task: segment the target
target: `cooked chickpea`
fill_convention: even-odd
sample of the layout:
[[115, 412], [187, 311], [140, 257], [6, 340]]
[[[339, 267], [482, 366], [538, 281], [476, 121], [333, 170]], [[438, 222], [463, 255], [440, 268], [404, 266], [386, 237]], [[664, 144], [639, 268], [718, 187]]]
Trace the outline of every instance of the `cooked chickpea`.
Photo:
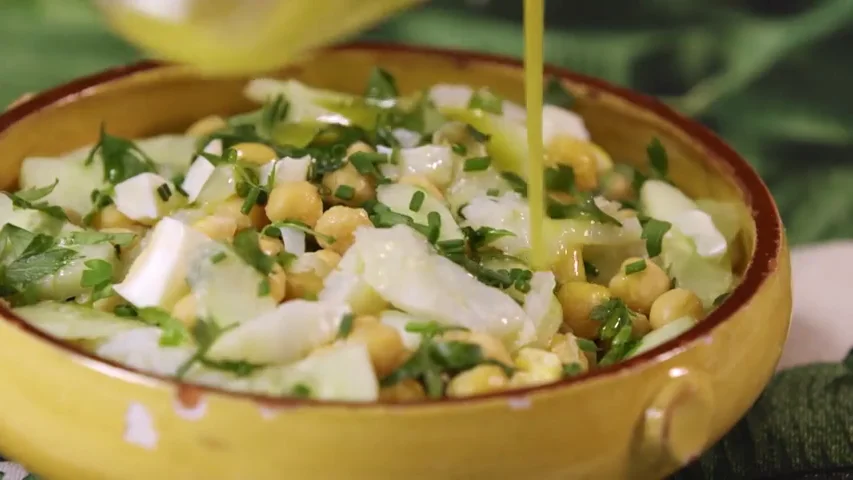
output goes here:
[[397, 330], [387, 325], [378, 322], [354, 327], [346, 342], [365, 344], [375, 371], [379, 378], [385, 377], [401, 365], [405, 348], [401, 337]]
[[458, 331], [450, 331], [442, 335], [441, 339], [445, 341], [457, 341], [475, 344], [480, 346], [484, 358], [495, 360], [509, 366], [513, 365], [512, 359], [508, 351], [502, 342], [493, 336], [483, 333], [482, 332]]
[[549, 350], [557, 356], [562, 364], [565, 365], [576, 363], [581, 366], [581, 371], [587, 371], [589, 368], [589, 361], [583, 350], [581, 350], [577, 342], [577, 338], [571, 333], [564, 334], [558, 333], [552, 339]]
[[322, 216], [316, 221], [315, 230], [321, 235], [333, 237], [335, 241], [331, 242], [326, 239], [318, 236], [318, 242], [321, 247], [335, 252], [341, 254], [345, 253], [355, 241], [354, 232], [358, 227], [373, 225], [364, 209], [341, 206], [334, 206], [322, 214]]
[[[644, 314], [648, 315], [654, 301], [671, 287], [671, 280], [663, 269], [650, 260], [635, 257], [627, 259], [623, 262], [617, 274], [610, 280], [609, 287], [612, 294], [622, 299], [629, 308]], [[628, 265], [634, 264], [644, 260], [646, 267], [642, 270], [634, 273], [626, 274], [625, 270]]]
[[557, 280], [561, 284], [572, 282], [586, 282], [587, 278], [584, 263], [582, 252], [582, 244], [575, 246], [570, 246], [558, 256], [557, 260], [553, 267], [553, 271]]
[[455, 376], [449, 383], [446, 390], [446, 396], [454, 398], [462, 398], [486, 394], [501, 391], [506, 389], [508, 384], [508, 379], [503, 369], [496, 365], [482, 364], [463, 372]]
[[116, 306], [117, 306], [123, 302], [122, 298], [116, 295], [111, 295], [111, 296], [97, 300], [93, 302], [92, 307], [97, 310], [105, 312], [113, 312]]
[[622, 221], [637, 217], [637, 211], [633, 209], [628, 208], [624, 208], [619, 210], [616, 214], [617, 219]]
[[119, 211], [114, 205], [108, 205], [95, 214], [92, 220], [92, 226], [99, 230], [107, 228], [131, 228], [139, 225]]
[[322, 261], [325, 265], [325, 267], [322, 271], [318, 272], [323, 279], [336, 268], [342, 258], [340, 254], [332, 250], [326, 249], [315, 252], [316, 257]]
[[232, 218], [236, 221], [238, 230], [251, 227], [257, 228], [261, 228], [269, 223], [267, 219], [263, 208], [258, 205], [254, 205], [248, 215], [241, 212], [243, 199], [239, 198], [233, 198], [217, 205], [213, 212], [214, 215]]
[[305, 272], [291, 272], [286, 274], [286, 286], [285, 291], [286, 295], [285, 299], [315, 299], [323, 287], [323, 279], [318, 276], [314, 271], [307, 271]]
[[287, 290], [287, 276], [281, 266], [276, 263], [268, 277], [268, 281], [270, 288], [269, 293], [272, 298], [278, 303], [282, 302], [285, 299]]
[[278, 255], [282, 251], [284, 247], [283, 242], [279, 239], [263, 235], [261, 235], [259, 239], [259, 247], [264, 254], [271, 256]]
[[380, 323], [379, 319], [373, 315], [357, 315], [353, 320], [353, 329], [355, 329], [366, 326]]
[[594, 190], [598, 185], [598, 153], [591, 143], [568, 136], [557, 136], [546, 146], [546, 153], [549, 163], [569, 165], [574, 170], [575, 184], [579, 190], [584, 191]]
[[313, 228], [323, 213], [323, 204], [316, 187], [307, 181], [284, 183], [274, 187], [269, 196], [266, 208], [267, 217], [272, 221], [293, 220], [298, 220]]
[[201, 137], [208, 135], [227, 126], [227, 122], [222, 117], [214, 115], [210, 115], [202, 118], [193, 123], [186, 131], [186, 134], [190, 136]]
[[635, 315], [631, 318], [632, 322], [632, 334], [634, 338], [640, 338], [650, 332], [652, 329], [650, 322], [647, 316], [641, 313], [635, 312]]
[[[342, 204], [352, 206], [359, 206], [368, 200], [375, 198], [375, 186], [371, 180], [363, 175], [350, 163], [346, 163], [345, 165], [337, 170], [324, 174], [322, 181], [322, 185], [328, 190], [329, 194], [327, 200], [332, 203]], [[335, 194], [340, 186], [346, 186], [353, 189], [352, 197], [348, 199], [338, 198]]]
[[77, 212], [68, 208], [62, 208], [67, 218], [70, 223], [78, 226], [82, 225], [82, 216]]
[[411, 379], [406, 379], [391, 386], [381, 388], [379, 394], [379, 400], [393, 402], [408, 402], [422, 400], [427, 397], [421, 384], [415, 380]]
[[583, 338], [591, 339], [595, 337], [601, 324], [589, 318], [592, 309], [611, 298], [611, 292], [605, 286], [584, 282], [570, 282], [561, 286], [557, 293], [557, 297], [563, 309], [563, 325], [569, 328], [576, 335]]
[[603, 193], [604, 197], [610, 200], [622, 201], [630, 199], [634, 196], [634, 192], [631, 179], [626, 175], [619, 171], [611, 171], [604, 176], [603, 181]]
[[193, 228], [214, 240], [224, 241], [228, 241], [232, 240], [237, 230], [237, 221], [233, 218], [222, 216], [211, 215], [198, 220], [192, 224]]
[[650, 315], [650, 320], [651, 328], [657, 329], [677, 319], [685, 316], [689, 316], [697, 320], [701, 320], [704, 315], [704, 309], [701, 301], [698, 296], [691, 291], [680, 288], [675, 288], [659, 296], [652, 305]]
[[171, 316], [180, 321], [186, 326], [190, 327], [196, 323], [198, 304], [195, 294], [190, 293], [180, 299], [174, 306], [171, 312]]
[[397, 182], [401, 184], [406, 184], [421, 188], [427, 193], [444, 202], [445, 198], [441, 191], [424, 175], [411, 174], [402, 176]]
[[275, 151], [270, 147], [262, 143], [256, 143], [247, 142], [243, 143], [239, 143], [233, 147], [238, 153], [238, 158], [252, 164], [259, 165], [263, 165], [277, 159], [278, 157]]

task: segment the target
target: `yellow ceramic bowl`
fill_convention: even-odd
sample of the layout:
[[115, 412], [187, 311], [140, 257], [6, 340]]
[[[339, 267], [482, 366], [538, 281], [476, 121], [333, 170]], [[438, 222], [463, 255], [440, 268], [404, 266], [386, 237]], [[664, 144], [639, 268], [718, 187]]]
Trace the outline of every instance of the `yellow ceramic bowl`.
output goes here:
[[[742, 158], [706, 129], [649, 98], [576, 74], [550, 67], [549, 72], [565, 80], [578, 99], [577, 110], [583, 115], [595, 140], [618, 159], [643, 165], [647, 140], [654, 135], [662, 139], [669, 153], [672, 179], [691, 196], [733, 200], [742, 206], [743, 280], [726, 302], [691, 332], [623, 364], [557, 384], [474, 399], [403, 405], [377, 404], [363, 405], [268, 399], [185, 385], [122, 368], [36, 332], [3, 307], [0, 323], [0, 451], [51, 480], [152, 479], [533, 479], [537, 480], [659, 478], [687, 462], [720, 437], [745, 413], [770, 378], [786, 337], [791, 309], [789, 254], [779, 214], [765, 186]], [[183, 130], [193, 121], [208, 114], [234, 114], [252, 107], [240, 94], [245, 79], [203, 79], [186, 68], [145, 63], [84, 78], [27, 100], [0, 116], [1, 188], [13, 188], [22, 159], [32, 155], [55, 155], [94, 141], [101, 121], [107, 121], [112, 133], [138, 137]], [[359, 93], [372, 66], [380, 65], [395, 75], [404, 92], [441, 82], [487, 85], [514, 101], [523, 99], [520, 62], [485, 55], [404, 47], [353, 45], [322, 52], [308, 62], [279, 73], [322, 87]]]

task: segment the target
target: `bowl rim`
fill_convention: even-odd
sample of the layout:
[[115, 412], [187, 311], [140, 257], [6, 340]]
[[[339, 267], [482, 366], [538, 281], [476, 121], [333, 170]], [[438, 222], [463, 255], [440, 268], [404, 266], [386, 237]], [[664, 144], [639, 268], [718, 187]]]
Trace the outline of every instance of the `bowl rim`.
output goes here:
[[[35, 328], [13, 312], [4, 304], [0, 304], [0, 318], [71, 355], [71, 359], [107, 375], [140, 383], [175, 387], [179, 402], [189, 406], [195, 405], [205, 395], [221, 395], [236, 399], [250, 400], [265, 407], [282, 408], [305, 407], [339, 407], [366, 409], [387, 408], [399, 409], [466, 405], [503, 399], [509, 400], [571, 387], [601, 379], [666, 360], [682, 352], [692, 343], [705, 336], [728, 319], [751, 299], [776, 269], [778, 256], [784, 241], [780, 215], [768, 189], [759, 176], [743, 158], [707, 127], [682, 115], [655, 98], [602, 80], [552, 65], [545, 65], [545, 74], [587, 88], [592, 92], [604, 92], [651, 113], [682, 131], [706, 151], [708, 161], [723, 164], [740, 190], [756, 224], [755, 249], [740, 282], [725, 300], [701, 322], [685, 333], [631, 359], [587, 373], [548, 384], [466, 398], [447, 398], [398, 403], [377, 400], [372, 402], [335, 401], [278, 397], [233, 391], [217, 387], [186, 383], [175, 378], [146, 372], [95, 355]], [[179, 67], [172, 63], [144, 60], [78, 78], [35, 95], [0, 114], [0, 135], [17, 122], [46, 107], [68, 103], [100, 86], [145, 71]], [[447, 57], [462, 63], [476, 62], [523, 69], [523, 60], [503, 55], [439, 47], [370, 41], [357, 41], [329, 47], [318, 51], [319, 56], [328, 51], [365, 51], [405, 53]]]

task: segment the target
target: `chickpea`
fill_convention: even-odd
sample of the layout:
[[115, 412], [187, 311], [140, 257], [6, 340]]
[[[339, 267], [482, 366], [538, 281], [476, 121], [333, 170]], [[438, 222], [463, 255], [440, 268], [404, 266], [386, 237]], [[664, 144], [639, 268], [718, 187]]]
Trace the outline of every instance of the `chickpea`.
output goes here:
[[635, 312], [635, 315], [631, 318], [632, 322], [632, 336], [635, 338], [640, 338], [644, 336], [651, 331], [652, 328], [649, 320], [647, 316], [641, 313]]
[[232, 218], [236, 221], [238, 230], [251, 227], [257, 228], [261, 228], [269, 223], [262, 207], [258, 205], [254, 205], [248, 215], [241, 212], [243, 199], [239, 198], [233, 198], [217, 205], [213, 212], [214, 215]]
[[650, 320], [651, 328], [658, 329], [671, 322], [677, 319], [685, 316], [689, 316], [697, 320], [701, 320], [704, 315], [704, 309], [701, 301], [698, 296], [691, 291], [681, 288], [675, 288], [659, 296], [654, 302], [651, 307]]
[[94, 228], [99, 230], [107, 228], [131, 228], [139, 225], [119, 211], [114, 205], [108, 205], [95, 214], [92, 221], [92, 224]]
[[197, 317], [198, 302], [196, 296], [190, 293], [178, 300], [172, 309], [171, 316], [180, 321], [187, 327], [191, 327], [195, 324]]
[[233, 147], [238, 153], [240, 159], [252, 164], [259, 165], [263, 165], [277, 159], [278, 157], [275, 151], [270, 147], [262, 143], [243, 142], [238, 144]]
[[284, 248], [282, 240], [275, 238], [263, 235], [261, 235], [259, 239], [259, 247], [263, 253], [270, 256], [274, 256], [279, 254]]
[[604, 176], [603, 181], [603, 195], [610, 200], [622, 201], [630, 199], [634, 196], [634, 192], [631, 179], [623, 173], [618, 171], [611, 171]]
[[227, 126], [226, 120], [216, 115], [211, 115], [202, 118], [193, 123], [187, 130], [186, 133], [188, 136], [201, 137], [210, 134]]
[[611, 298], [611, 292], [605, 286], [584, 282], [570, 282], [561, 286], [557, 293], [557, 297], [563, 309], [563, 325], [569, 328], [576, 335], [583, 338], [591, 339], [595, 337], [601, 324], [589, 318], [592, 309]]
[[577, 338], [572, 333], [564, 334], [557, 333], [552, 339], [549, 351], [555, 354], [563, 365], [575, 363], [579, 364], [584, 372], [589, 369], [589, 361], [583, 350], [581, 350], [577, 342]]
[[70, 223], [78, 226], [82, 225], [82, 216], [77, 212], [68, 208], [62, 208], [67, 218]]
[[411, 379], [406, 379], [391, 386], [382, 388], [379, 393], [379, 400], [391, 402], [408, 402], [422, 400], [427, 397], [421, 384], [415, 380]]
[[[609, 287], [613, 295], [622, 299], [629, 308], [644, 314], [649, 314], [653, 302], [662, 294], [670, 289], [672, 282], [664, 270], [652, 261], [636, 257], [627, 259], [623, 262], [617, 274], [610, 280]], [[626, 266], [641, 261], [645, 261], [646, 267], [641, 271], [629, 274], [624, 273]]]
[[328, 210], [316, 221], [315, 230], [322, 235], [333, 237], [335, 241], [331, 242], [324, 238], [318, 236], [318, 242], [321, 247], [335, 252], [341, 254], [345, 253], [355, 241], [353, 233], [359, 226], [373, 226], [365, 210], [360, 208], [353, 208], [342, 206], [334, 206]]
[[446, 391], [447, 397], [458, 398], [469, 397], [501, 391], [507, 388], [508, 383], [508, 379], [503, 369], [497, 365], [481, 364], [471, 369], [456, 375], [448, 384]]
[[444, 202], [445, 198], [441, 191], [424, 175], [412, 174], [402, 176], [397, 182], [401, 184], [406, 184], [421, 188], [425, 192]]
[[213, 215], [205, 217], [193, 223], [192, 227], [196, 230], [204, 234], [213, 240], [228, 241], [232, 240], [237, 230], [237, 222], [234, 218]]
[[480, 346], [484, 358], [495, 360], [511, 367], [513, 363], [511, 356], [502, 342], [493, 336], [483, 333], [482, 332], [458, 331], [450, 331], [442, 335], [441, 339], [445, 341], [457, 341], [475, 344]]
[[317, 273], [323, 278], [324, 278], [336, 268], [342, 258], [341, 255], [332, 250], [324, 249], [315, 252], [315, 256], [319, 259], [324, 263], [326, 268], [322, 271]]
[[561, 284], [572, 282], [586, 282], [587, 278], [584, 263], [582, 252], [583, 245], [577, 245], [575, 246], [570, 246], [563, 252], [559, 255], [553, 269], [557, 281]]
[[628, 220], [628, 219], [637, 217], [637, 211], [633, 209], [628, 208], [624, 208], [619, 210], [616, 214], [617, 219], [621, 221]]
[[347, 339], [348, 343], [360, 343], [366, 346], [375, 371], [379, 378], [385, 377], [401, 365], [405, 349], [402, 339], [397, 330], [392, 327], [377, 322], [377, 323], [362, 325], [355, 327]]
[[315, 299], [323, 287], [323, 279], [318, 276], [315, 272], [311, 271], [305, 272], [291, 272], [286, 275], [286, 286], [285, 291], [286, 295], [285, 299]]
[[353, 329], [357, 329], [363, 327], [380, 323], [379, 319], [373, 315], [357, 315], [353, 320]]
[[113, 312], [116, 306], [117, 306], [123, 302], [122, 298], [116, 295], [111, 295], [111, 296], [97, 300], [93, 302], [92, 307], [96, 310], [107, 312]]
[[268, 277], [268, 281], [270, 288], [270, 296], [278, 303], [282, 302], [286, 297], [287, 285], [287, 276], [281, 266], [276, 263]]
[[269, 196], [265, 211], [271, 221], [292, 220], [298, 220], [313, 228], [323, 213], [323, 204], [316, 187], [307, 181], [284, 183], [274, 187]]
[[557, 136], [546, 146], [546, 155], [550, 163], [569, 165], [574, 170], [575, 184], [580, 191], [589, 191], [598, 188], [598, 153], [591, 143], [568, 136]]
[[[363, 204], [368, 200], [375, 198], [375, 187], [372, 181], [357, 171], [357, 170], [351, 163], [346, 163], [342, 168], [325, 174], [322, 180], [322, 185], [329, 191], [329, 195], [327, 199], [330, 203], [342, 204], [352, 206], [359, 206]], [[349, 199], [342, 199], [335, 196], [335, 193], [340, 186], [347, 186], [353, 188], [353, 196]]]

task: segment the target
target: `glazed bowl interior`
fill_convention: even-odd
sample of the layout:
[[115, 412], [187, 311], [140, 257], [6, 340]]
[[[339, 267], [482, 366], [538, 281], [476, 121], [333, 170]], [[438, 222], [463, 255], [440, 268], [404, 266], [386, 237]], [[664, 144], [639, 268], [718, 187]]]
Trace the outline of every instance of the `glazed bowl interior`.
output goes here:
[[[782, 236], [776, 208], [760, 179], [736, 153], [703, 127], [676, 114], [654, 100], [587, 77], [552, 68], [548, 74], [561, 78], [576, 97], [575, 110], [583, 117], [594, 141], [608, 151], [615, 161], [647, 169], [646, 148], [652, 138], [659, 137], [668, 152], [670, 179], [691, 197], [726, 200], [738, 206], [741, 230], [734, 249], [734, 264], [743, 281], [718, 309], [691, 331], [633, 359], [563, 383], [571, 383], [637, 365], [676, 349], [709, 332], [751, 298], [771, 266]], [[31, 156], [56, 156], [95, 141], [102, 122], [112, 134], [134, 138], [184, 131], [193, 121], [208, 115], [230, 115], [258, 108], [241, 94], [247, 78], [205, 78], [185, 67], [143, 63], [87, 77], [34, 97], [0, 116], [0, 149], [5, 167], [0, 171], [0, 189], [14, 189], [22, 160]], [[312, 86], [361, 94], [372, 69], [379, 64], [395, 77], [403, 95], [439, 83], [455, 83], [489, 87], [502, 96], [523, 104], [523, 72], [518, 61], [482, 55], [400, 47], [353, 45], [332, 49], [302, 63], [270, 75], [283, 78], [294, 78]], [[27, 327], [9, 311], [0, 306], [0, 314]], [[765, 228], [756, 229], [756, 221], [764, 222]], [[763, 249], [766, 254], [756, 257], [755, 252]]]

